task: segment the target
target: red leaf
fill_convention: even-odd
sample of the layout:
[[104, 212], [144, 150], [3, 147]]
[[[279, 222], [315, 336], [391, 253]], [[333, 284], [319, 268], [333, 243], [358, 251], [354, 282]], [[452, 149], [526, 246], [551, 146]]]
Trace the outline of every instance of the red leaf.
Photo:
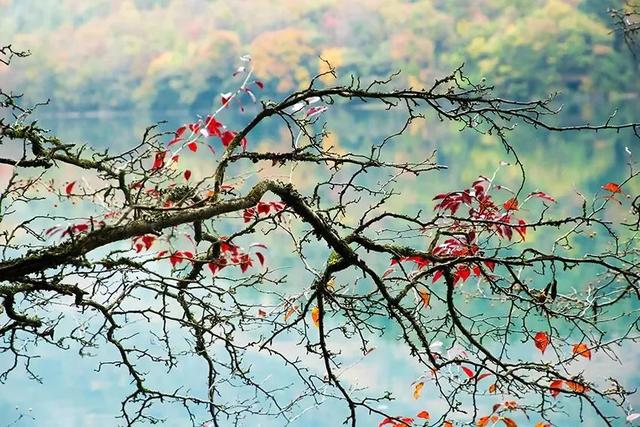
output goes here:
[[148, 251], [153, 244], [156, 239], [156, 236], [149, 234], [142, 236], [142, 241], [144, 245], [144, 246]]
[[472, 378], [474, 376], [474, 372], [470, 369], [466, 367], [463, 366], [461, 367], [465, 374], [470, 378]]
[[180, 141], [181, 141], [182, 138], [181, 138], [185, 131], [186, 131], [187, 127], [186, 125], [183, 125], [175, 131], [175, 135], [173, 139], [169, 141], [168, 146], [174, 145], [175, 144]]
[[189, 180], [192, 174], [192, 173], [189, 169], [185, 170], [183, 175], [185, 179], [185, 180]]
[[421, 418], [426, 420], [430, 419], [430, 415], [428, 411], [424, 410], [420, 412], [416, 415], [417, 418]]
[[476, 264], [474, 264], [472, 270], [474, 276], [477, 277], [481, 276], [481, 271], [480, 266], [479, 266]]
[[281, 202], [270, 202], [271, 207], [277, 212], [278, 212], [282, 211], [285, 207], [286, 206], [285, 203]]
[[534, 192], [530, 193], [528, 197], [535, 197], [544, 199], [549, 201], [553, 202], [557, 201], [554, 198], [543, 192], [539, 191], [538, 192]]
[[188, 125], [188, 127], [194, 134], [198, 132], [200, 129], [200, 123], [196, 122], [197, 123], [192, 123]]
[[212, 136], [215, 135], [219, 137], [221, 136], [221, 129], [223, 128], [223, 124], [217, 121], [214, 116], [211, 115], [207, 116], [207, 117], [205, 121], [205, 129], [207, 130], [208, 136]]
[[[226, 147], [231, 143], [237, 134], [237, 132], [229, 131], [224, 131], [220, 137], [222, 142], [223, 146]], [[241, 141], [241, 145], [243, 149], [245, 149], [247, 144], [247, 140], [244, 137]]]
[[527, 232], [526, 223], [524, 220], [521, 219], [517, 221], [519, 225], [515, 227], [516, 232], [520, 235], [523, 240], [525, 240], [526, 232]]
[[71, 181], [73, 182], [68, 183], [65, 188], [65, 192], [67, 196], [71, 195], [72, 192], [75, 185], [76, 181]]
[[264, 89], [264, 83], [261, 81], [257, 80], [254, 82], [260, 89]]
[[542, 332], [537, 332], [534, 337], [534, 341], [536, 348], [537, 348], [544, 354], [545, 351], [550, 341], [549, 335], [545, 332], [540, 331]]
[[484, 263], [487, 268], [492, 272], [494, 271], [495, 267], [495, 262], [491, 261], [485, 261]]
[[215, 275], [218, 270], [219, 269], [217, 264], [214, 262], [208, 262], [207, 265], [213, 275]]
[[562, 389], [564, 381], [562, 380], [555, 380], [550, 383], [549, 389], [550, 387], [550, 394], [554, 397], [558, 397], [556, 396], [560, 393], [560, 389]]
[[305, 114], [307, 118], [309, 118], [320, 114], [327, 110], [327, 106], [319, 107], [314, 106], [314, 107], [309, 108]]
[[263, 266], [264, 266], [265, 259], [263, 254], [258, 252], [257, 251], [256, 255], [262, 267]]
[[471, 271], [468, 266], [464, 265], [460, 265], [462, 266], [459, 266], [454, 274], [454, 285], [460, 279], [463, 283], [467, 280], [471, 273]]
[[235, 132], [229, 131], [224, 131], [220, 137], [223, 145], [225, 147], [226, 147], [231, 143], [236, 134]]
[[381, 277], [382, 278], [384, 279], [385, 278], [392, 274], [394, 271], [395, 273], [395, 268], [389, 267], [391, 268], [386, 269], [383, 273]]
[[259, 202], [257, 205], [257, 210], [259, 214], [268, 214], [270, 210], [270, 205], [267, 203]]
[[621, 193], [621, 186], [613, 182], [610, 182], [602, 186], [603, 189], [612, 193]]
[[249, 209], [245, 209], [243, 213], [243, 217], [244, 223], [247, 223], [251, 221], [251, 220], [255, 215], [255, 209], [253, 208], [247, 208]]
[[503, 204], [504, 209], [508, 211], [511, 210], [518, 210], [518, 203], [517, 199], [513, 198], [509, 199]]
[[432, 279], [432, 283], [436, 283], [442, 276], [443, 274], [443, 270], [440, 270], [436, 271]]
[[180, 252], [176, 252], [176, 253], [171, 254], [169, 259], [172, 266], [173, 267], [182, 262], [183, 258], [180, 256]]
[[194, 141], [187, 144], [187, 146], [192, 152], [196, 152], [198, 148], [198, 146], [197, 142]]
[[166, 155], [166, 151], [160, 151], [155, 154], [155, 155], [153, 164], [151, 170], [156, 170], [162, 168], [164, 165], [164, 160]]
[[221, 94], [221, 103], [223, 106], [227, 106], [228, 103], [233, 95], [230, 91], [229, 93], [227, 93]]

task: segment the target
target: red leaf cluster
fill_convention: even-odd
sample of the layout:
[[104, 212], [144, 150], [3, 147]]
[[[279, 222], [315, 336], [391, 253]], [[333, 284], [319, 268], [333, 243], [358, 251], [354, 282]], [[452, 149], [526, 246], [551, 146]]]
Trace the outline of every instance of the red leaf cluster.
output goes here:
[[[220, 237], [220, 255], [215, 259], [206, 264], [214, 276], [219, 271], [228, 266], [234, 265], [238, 265], [243, 273], [247, 271], [249, 267], [254, 265], [249, 253], [245, 252], [238, 246], [227, 241], [225, 237]], [[264, 265], [265, 259], [263, 254], [258, 251], [255, 255], [260, 265]], [[259, 244], [261, 245], [254, 245], [262, 248], [266, 248], [266, 246]]]
[[137, 236], [133, 238], [133, 246], [136, 252], [137, 253], [141, 252], [144, 248], [146, 250], [150, 249], [154, 242], [158, 238], [152, 234], [147, 234], [145, 235]]
[[[183, 142], [192, 153], [197, 151], [200, 136], [209, 137], [216, 137], [220, 139], [223, 146], [227, 147], [238, 133], [226, 130], [224, 124], [216, 120], [215, 116], [209, 115], [204, 119], [193, 123], [185, 124], [178, 128], [174, 133], [174, 137], [168, 142], [167, 147]], [[242, 138], [241, 145], [245, 150], [247, 143], [246, 138]], [[187, 135], [187, 130], [190, 131]]]
[[45, 237], [52, 237], [59, 233], [61, 233], [59, 238], [63, 238], [67, 236], [76, 235], [86, 233], [92, 230], [102, 228], [106, 226], [105, 221], [101, 220], [96, 220], [92, 218], [89, 219], [80, 221], [80, 222], [66, 226], [57, 225], [46, 230], [45, 231]]
[[256, 206], [251, 208], [245, 209], [243, 213], [243, 217], [244, 223], [249, 223], [253, 219], [260, 216], [265, 216], [269, 215], [272, 210], [276, 214], [281, 211], [285, 208], [285, 204], [281, 202], [259, 202]]

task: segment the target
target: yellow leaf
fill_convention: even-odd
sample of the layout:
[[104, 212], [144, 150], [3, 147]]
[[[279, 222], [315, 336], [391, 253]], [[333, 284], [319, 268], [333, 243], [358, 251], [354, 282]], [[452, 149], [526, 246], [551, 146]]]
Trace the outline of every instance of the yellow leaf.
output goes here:
[[326, 288], [327, 290], [331, 292], [333, 292], [335, 288], [335, 279], [336, 278], [332, 277], [327, 281]]
[[423, 381], [419, 381], [421, 382], [414, 383], [413, 388], [413, 398], [417, 400], [420, 396], [422, 390], [425, 384]]
[[496, 384], [494, 383], [490, 385], [488, 389], [489, 393], [495, 393], [496, 391]]
[[317, 307], [313, 307], [311, 311], [311, 316], [315, 327], [319, 328], [320, 313], [320, 309], [316, 306]]

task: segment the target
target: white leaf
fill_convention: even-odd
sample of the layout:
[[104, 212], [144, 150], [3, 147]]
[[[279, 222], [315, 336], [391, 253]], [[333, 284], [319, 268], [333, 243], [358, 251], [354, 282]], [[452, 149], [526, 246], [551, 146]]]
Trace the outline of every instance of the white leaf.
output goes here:
[[628, 415], [626, 419], [629, 422], [631, 422], [639, 418], [640, 418], [640, 413], [633, 413], [629, 415]]
[[291, 107], [291, 111], [292, 113], [296, 113], [303, 109], [305, 107], [305, 103], [303, 102], [299, 102], [297, 103]]

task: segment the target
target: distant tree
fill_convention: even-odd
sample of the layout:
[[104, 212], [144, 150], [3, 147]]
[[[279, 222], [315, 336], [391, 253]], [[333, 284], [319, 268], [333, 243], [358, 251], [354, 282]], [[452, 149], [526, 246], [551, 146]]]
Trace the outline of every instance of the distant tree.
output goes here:
[[[62, 141], [31, 120], [33, 109], [20, 104], [20, 97], [0, 91], [4, 119], [0, 122], [1, 164], [11, 166], [7, 184], [0, 193], [0, 292], [1, 381], [22, 368], [36, 378], [38, 354], [45, 345], [87, 354], [106, 345], [114, 350], [114, 359], [96, 361], [98, 370], [123, 369], [131, 379], [131, 392], [122, 398], [122, 424], [133, 425], [156, 422], [155, 406], [181, 404], [193, 425], [243, 425], [262, 416], [285, 424], [306, 408], [341, 401], [349, 411], [346, 419], [325, 420], [324, 425], [362, 425], [361, 416], [375, 414], [380, 426], [457, 425], [515, 425], [523, 418], [548, 427], [571, 401], [582, 409], [571, 417], [593, 416], [603, 426], [639, 416], [629, 412], [621, 371], [604, 380], [587, 367], [591, 358], [616, 358], [621, 346], [638, 341], [640, 196], [626, 193], [639, 173], [630, 156], [626, 181], [603, 183], [599, 194], [583, 196], [578, 214], [558, 215], [552, 188], [527, 190], [526, 172], [508, 135], [516, 124], [553, 132], [627, 132], [639, 137], [637, 123], [555, 127], [552, 100], [517, 101], [493, 97], [491, 87], [471, 82], [460, 68], [424, 89], [391, 89], [392, 80], [363, 83], [354, 78], [348, 86], [319, 87], [320, 76], [281, 100], [246, 105], [259, 96], [263, 83], [254, 79], [250, 57], [235, 72], [243, 79], [236, 90], [222, 95], [220, 107], [168, 134], [151, 125], [138, 142], [120, 153]], [[464, 188], [442, 189], [432, 204], [411, 212], [392, 209], [394, 200], [418, 194], [430, 185], [430, 172], [443, 169], [430, 152], [407, 162], [394, 161], [394, 145], [412, 122], [429, 114], [467, 130], [495, 136], [515, 158], [521, 179], [502, 183], [498, 171], [479, 177]], [[377, 394], [344, 378], [348, 368], [373, 352], [371, 341], [381, 336], [397, 337], [397, 344], [425, 373], [406, 388], [416, 401], [415, 413], [397, 414], [391, 393]], [[405, 115], [398, 128], [357, 152], [339, 153], [323, 142], [328, 133], [321, 120], [326, 109], [341, 101], [376, 103]], [[273, 384], [258, 375], [252, 359], [258, 353], [290, 371], [295, 384]], [[257, 126], [274, 119], [285, 124], [291, 138], [275, 148], [251, 139]], [[196, 359], [204, 385], [195, 390], [164, 387], [166, 375], [179, 382], [185, 378], [180, 369]], [[234, 130], [223, 125], [238, 107], [258, 109], [244, 127]], [[418, 403], [424, 387], [440, 396], [444, 405], [431, 409]], [[310, 188], [296, 188], [287, 177], [295, 167], [310, 177]], [[272, 245], [289, 249], [286, 261], [269, 256]], [[17, 53], [8, 45], [1, 50], [4, 66]], [[360, 349], [359, 360], [340, 350], [355, 343]], [[574, 277], [587, 271], [593, 280], [579, 284]], [[377, 176], [377, 186], [363, 179], [368, 175]]]
[[622, 37], [627, 46], [637, 60], [640, 50], [639, 41], [638, 39], [640, 35], [640, 4], [632, 1], [627, 1], [624, 7], [618, 9], [614, 8], [609, 10], [614, 23], [615, 29]]

